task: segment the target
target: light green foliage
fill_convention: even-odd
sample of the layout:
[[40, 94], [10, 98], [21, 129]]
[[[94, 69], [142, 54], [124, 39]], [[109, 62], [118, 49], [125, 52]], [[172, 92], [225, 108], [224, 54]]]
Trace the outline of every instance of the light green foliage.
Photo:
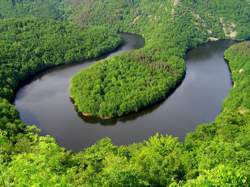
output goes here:
[[232, 186], [248, 186], [249, 184], [249, 178], [245, 175], [249, 175], [240, 169], [235, 168], [231, 167], [227, 167], [223, 165], [218, 165], [218, 166], [211, 170], [206, 170], [196, 179], [188, 181], [187, 184], [184, 185], [184, 187], [194, 187], [198, 186], [211, 187]]
[[84, 152], [79, 154], [74, 157], [74, 161], [82, 166], [76, 170], [75, 181], [82, 186], [87, 186], [89, 185], [98, 186], [102, 185], [107, 186], [147, 186], [151, 185], [156, 186], [164, 186], [181, 180], [184, 175], [185, 167], [181, 161], [183, 160], [184, 156], [183, 148], [176, 138], [169, 137], [165, 137], [158, 135], [152, 138], [140, 145], [136, 145], [128, 147], [121, 147], [113, 146], [109, 139], [105, 139], [93, 146], [89, 148]]
[[12, 160], [10, 164], [6, 165], [4, 172], [2, 170], [2, 176], [3, 180], [2, 185], [9, 186], [61, 186], [69, 186], [70, 178], [63, 176], [67, 165], [67, 161], [68, 153], [63, 151], [54, 141], [54, 140], [48, 137], [38, 137], [37, 142], [35, 147], [31, 146], [31, 150], [20, 154], [13, 155]]
[[[225, 101], [222, 113], [224, 114], [219, 120], [223, 117], [223, 120], [230, 124], [231, 122], [240, 124], [238, 125], [243, 125], [247, 123], [250, 119], [250, 99], [249, 101], [250, 93], [250, 81], [249, 77], [250, 71], [250, 52], [249, 54], [250, 48], [250, 42], [243, 42], [230, 48], [230, 49], [225, 52], [225, 57], [229, 62], [232, 72], [232, 76], [234, 84], [234, 91], [230, 93], [229, 97]], [[242, 90], [246, 90], [243, 93]]]

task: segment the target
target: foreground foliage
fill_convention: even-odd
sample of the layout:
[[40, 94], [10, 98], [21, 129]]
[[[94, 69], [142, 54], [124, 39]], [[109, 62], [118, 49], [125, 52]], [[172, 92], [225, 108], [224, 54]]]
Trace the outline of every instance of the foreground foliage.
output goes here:
[[[20, 79], [19, 75], [29, 76], [28, 70], [37, 67], [41, 63], [28, 63], [35, 55], [40, 55], [38, 59], [46, 59], [44, 55], [49, 54], [49, 60], [42, 61], [42, 68], [47, 61], [50, 67], [67, 61], [54, 61], [53, 55], [64, 60], [60, 50], [89, 46], [84, 54], [93, 51], [92, 55], [96, 54], [95, 49], [100, 45], [80, 43], [79, 33], [83, 34], [86, 38], [91, 37], [94, 32], [86, 32], [86, 36], [76, 28], [52, 21], [48, 23], [40, 20], [32, 21], [6, 20], [1, 22], [1, 28], [0, 43], [5, 42], [1, 46], [1, 73], [8, 73], [1, 77], [0, 122], [0, 186], [189, 186], [250, 186], [250, 114], [249, 94], [250, 42], [245, 42], [232, 47], [224, 53], [231, 69], [234, 86], [223, 106], [223, 110], [214, 123], [201, 125], [181, 143], [175, 137], [157, 135], [144, 142], [128, 146], [114, 146], [109, 139], [105, 139], [79, 153], [73, 153], [62, 148], [49, 136], [37, 136], [38, 130], [34, 127], [27, 127], [18, 117], [18, 113], [13, 106], [4, 98], [11, 98]], [[170, 2], [164, 6], [168, 1], [121, 1], [108, 1], [97, 1], [99, 6], [92, 7], [89, 17], [84, 14], [85, 24], [92, 28], [94, 24], [105, 25], [101, 27], [101, 33], [106, 33], [103, 28], [110, 24], [122, 30], [129, 31], [128, 28], [144, 35], [147, 44], [143, 50], [112, 59], [90, 68], [89, 72], [96, 71], [106, 66], [110, 70], [123, 71], [119, 68], [112, 68], [109, 63], [123, 66], [128, 69], [121, 59], [125, 58], [130, 65], [145, 72], [150, 71], [152, 62], [160, 60], [171, 67], [166, 77], [173, 76], [170, 72], [178, 71], [180, 76], [183, 72], [183, 61], [181, 57], [188, 48], [205, 41], [210, 37], [227, 38], [222, 25], [216, 18], [222, 16], [228, 24], [234, 21], [239, 38], [245, 39], [249, 37], [249, 30], [245, 28], [245, 24], [249, 24], [249, 2], [232, 0], [228, 1], [219, 1], [215, 0], [205, 1], [198, 0], [194, 1], [184, 0], [174, 8]], [[152, 56], [153, 60], [145, 64], [141, 61], [137, 61], [137, 55], [142, 56]], [[54, 38], [71, 38], [73, 44], [62, 43]], [[102, 46], [108, 47], [103, 37], [94, 34], [95, 38], [100, 38]], [[69, 59], [81, 59], [74, 53], [69, 52]], [[44, 46], [46, 50], [41, 50], [39, 54], [34, 53], [39, 46]], [[176, 69], [171, 63], [175, 59], [180, 60]], [[94, 1], [85, 0], [85, 5], [91, 6]], [[191, 7], [195, 13], [199, 12], [200, 19], [190, 11]], [[26, 73], [22, 73], [20, 67], [27, 67]], [[112, 33], [110, 39], [117, 41]], [[212, 28], [212, 35], [207, 29]], [[138, 74], [131, 70], [133, 76]], [[39, 27], [40, 23], [47, 27]], [[29, 42], [26, 46], [22, 41]], [[39, 35], [37, 39], [33, 32]], [[27, 58], [22, 61], [22, 55]], [[107, 75], [113, 73], [105, 71]], [[104, 15], [98, 18], [97, 14]], [[174, 19], [167, 19], [173, 16], [174, 14]], [[168, 14], [162, 14], [165, 10]], [[134, 16], [138, 17], [134, 22]], [[72, 34], [67, 34], [66, 30]], [[125, 76], [122, 80], [126, 80]]]

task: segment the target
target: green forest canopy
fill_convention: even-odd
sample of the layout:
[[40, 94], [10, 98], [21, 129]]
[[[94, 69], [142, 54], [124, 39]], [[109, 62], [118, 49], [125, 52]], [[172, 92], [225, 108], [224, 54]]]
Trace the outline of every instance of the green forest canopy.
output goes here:
[[[123, 55], [120, 57], [111, 59], [87, 69], [76, 75], [71, 82], [71, 95], [79, 111], [84, 115], [105, 118], [112, 118], [121, 116], [131, 112], [135, 112], [145, 107], [153, 104], [165, 98], [182, 79], [185, 72], [184, 64], [182, 59], [188, 49], [196, 46], [209, 40], [230, 38], [233, 39], [245, 39], [249, 37], [249, 32], [247, 28], [249, 26], [249, 6], [244, 6], [246, 2], [231, 1], [231, 3], [227, 3], [214, 1], [184, 1], [180, 3], [180, 1], [153, 1], [128, 1], [121, 0], [117, 1], [94, 1], [84, 1], [81, 6], [73, 7], [75, 13], [70, 17], [81, 26], [92, 25], [107, 25], [123, 31], [139, 33], [145, 37], [146, 44], [144, 49]], [[231, 10], [236, 8], [237, 12], [232, 14]], [[118, 76], [119, 72], [125, 76]], [[137, 72], [140, 65], [140, 73]]]
[[0, 18], [10, 18], [17, 17], [15, 18], [26, 16], [35, 16], [41, 18], [46, 18], [58, 19], [63, 20], [66, 16], [66, 10], [64, 5], [64, 1], [60, 0], [0, 0]]
[[[0, 77], [1, 96], [0, 104], [0, 186], [169, 186], [250, 186], [250, 133], [249, 96], [250, 42], [244, 42], [233, 46], [225, 52], [225, 56], [229, 63], [234, 83], [234, 87], [224, 103], [222, 112], [213, 123], [201, 125], [193, 132], [188, 135], [182, 144], [176, 138], [169, 136], [156, 135], [143, 142], [127, 146], [114, 146], [109, 139], [105, 139], [79, 153], [68, 152], [58, 145], [51, 136], [37, 136], [38, 129], [32, 126], [26, 126], [19, 118], [15, 107], [9, 102], [13, 95], [13, 90], [17, 88], [19, 82], [43, 68], [65, 63], [65, 50], [70, 54], [67, 62], [71, 62], [94, 57], [114, 48], [121, 43], [116, 34], [116, 30], [140, 33], [145, 37], [146, 43], [145, 48], [109, 60], [102, 65], [95, 65], [91, 68], [95, 71], [104, 66], [112, 70], [112, 64], [114, 60], [123, 65], [123, 59], [132, 59], [133, 66], [146, 72], [143, 76], [147, 76], [147, 65], [160, 60], [168, 64], [180, 73], [184, 73], [182, 57], [188, 49], [213, 38], [227, 38], [248, 39], [250, 35], [249, 31], [250, 17], [250, 6], [248, 1], [229, 0], [211, 0], [207, 1], [197, 0], [170, 1], [162, 0], [153, 1], [147, 0], [113, 0], [98, 1], [84, 0], [83, 6], [71, 7], [64, 5], [64, 12], [71, 13], [69, 20], [79, 24], [84, 30], [79, 29], [66, 21], [54, 21], [52, 8], [47, 8], [51, 12], [42, 18], [38, 15], [25, 12], [20, 14], [16, 7], [12, 8], [9, 0], [5, 2], [9, 9], [0, 9], [3, 20], [0, 21], [0, 60], [1, 70]], [[136, 62], [137, 57], [148, 56], [146, 64]], [[62, 45], [56, 38], [66, 39], [67, 43]], [[25, 1], [28, 6], [40, 2], [36, 1]], [[14, 18], [26, 15], [38, 17], [36, 18]], [[91, 43], [91, 37], [98, 39], [96, 43]], [[171, 64], [177, 58], [179, 63]], [[44, 6], [38, 6], [39, 11]], [[82, 52], [77, 53], [71, 49]], [[171, 76], [172, 70], [167, 74]], [[179, 81], [177, 77], [173, 82]], [[55, 3], [54, 8], [59, 8]], [[118, 66], [115, 71], [120, 71]]]

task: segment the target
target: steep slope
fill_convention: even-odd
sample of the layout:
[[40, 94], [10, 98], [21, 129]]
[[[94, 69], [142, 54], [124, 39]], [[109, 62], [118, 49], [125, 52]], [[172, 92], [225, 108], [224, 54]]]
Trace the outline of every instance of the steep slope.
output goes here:
[[[75, 76], [72, 81], [71, 88], [71, 95], [79, 111], [84, 115], [105, 118], [111, 118], [121, 116], [131, 112], [136, 112], [165, 98], [176, 87], [183, 77], [185, 73], [185, 67], [182, 59], [187, 49], [194, 47], [201, 43], [211, 40], [223, 39], [227, 38], [236, 39], [246, 39], [250, 33], [246, 31], [249, 24], [248, 12], [249, 8], [247, 2], [242, 2], [232, 1], [228, 3], [213, 1], [206, 2], [202, 1], [121, 1], [83, 1], [82, 6], [72, 7], [75, 13], [72, 19], [80, 25], [84, 27], [94, 25], [105, 25], [114, 27], [123, 32], [135, 32], [144, 36], [146, 41], [146, 44], [144, 49], [109, 60], [83, 71]], [[138, 62], [143, 69], [141, 74], [137, 74], [137, 71], [132, 72], [130, 68], [138, 69]], [[123, 72], [124, 78], [118, 75], [110, 72]], [[238, 9], [235, 14], [227, 13], [234, 8]], [[98, 88], [93, 90], [97, 84]], [[128, 76], [125, 72], [130, 72]], [[116, 62], [120, 65], [115, 66]]]

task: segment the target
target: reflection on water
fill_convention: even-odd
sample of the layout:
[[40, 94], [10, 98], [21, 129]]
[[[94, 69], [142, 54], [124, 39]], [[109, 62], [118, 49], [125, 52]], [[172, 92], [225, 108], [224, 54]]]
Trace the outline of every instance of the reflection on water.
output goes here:
[[[83, 63], [71, 66], [61, 67], [42, 74], [38, 76], [31, 82], [19, 90], [16, 97], [15, 103], [20, 113], [22, 120], [30, 124], [35, 124], [42, 129], [42, 134], [49, 134], [55, 137], [59, 144], [69, 149], [77, 151], [85, 147], [93, 144], [100, 139], [109, 136], [116, 145], [127, 144], [144, 140], [158, 132], [164, 134], [170, 134], [183, 139], [187, 133], [194, 130], [197, 124], [212, 121], [219, 114], [221, 104], [231, 87], [230, 74], [227, 66], [223, 58], [224, 51], [231, 43], [227, 41], [219, 41], [204, 45], [192, 50], [188, 53], [186, 58], [187, 68], [186, 76], [183, 82], [169, 98], [160, 104], [156, 105], [138, 113], [123, 117], [117, 120], [100, 121], [95, 119], [82, 119], [76, 111], [69, 97], [69, 86], [70, 78], [78, 71], [90, 65], [93, 61]], [[116, 55], [122, 52], [142, 47], [144, 42], [138, 35], [124, 34], [125, 45], [116, 52], [110, 55]]]

